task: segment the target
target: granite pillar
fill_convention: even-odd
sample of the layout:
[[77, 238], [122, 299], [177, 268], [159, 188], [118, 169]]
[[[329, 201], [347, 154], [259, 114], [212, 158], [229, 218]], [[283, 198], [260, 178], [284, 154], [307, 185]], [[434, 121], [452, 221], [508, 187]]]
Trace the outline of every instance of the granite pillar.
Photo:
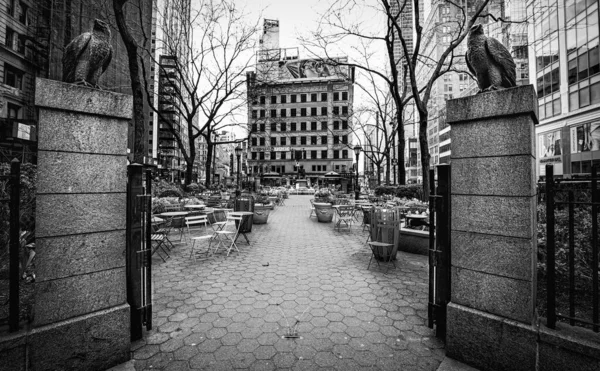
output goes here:
[[30, 341], [29, 358], [32, 363], [41, 362], [34, 369], [106, 369], [129, 359], [129, 307], [126, 301], [126, 235], [127, 134], [129, 121], [132, 115], [132, 96], [42, 79], [37, 79], [35, 101], [39, 111], [37, 208], [36, 213], [36, 257], [37, 279], [35, 285], [34, 330]]
[[[465, 351], [463, 344], [477, 344], [477, 349], [493, 349], [500, 339], [495, 339], [494, 334], [501, 336], [502, 331], [494, 332], [476, 339], [472, 338], [472, 332], [462, 330], [491, 321], [487, 318], [480, 321], [473, 318], [482, 315], [528, 326], [534, 324], [537, 253], [535, 154], [534, 127], [537, 123], [537, 99], [533, 87], [529, 85], [447, 101], [447, 120], [451, 127], [451, 198], [452, 216], [451, 295], [452, 309], [448, 321], [448, 354], [478, 367], [482, 358], [480, 354]], [[521, 349], [525, 354], [520, 360], [525, 368], [531, 365], [521, 360], [529, 356], [528, 349]], [[519, 370], [513, 364], [499, 365]]]

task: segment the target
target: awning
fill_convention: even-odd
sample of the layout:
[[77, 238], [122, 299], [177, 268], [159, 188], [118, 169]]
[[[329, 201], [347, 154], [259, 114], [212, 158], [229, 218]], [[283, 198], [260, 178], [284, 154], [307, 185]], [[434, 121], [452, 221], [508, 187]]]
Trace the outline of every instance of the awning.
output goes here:
[[263, 177], [274, 177], [279, 178], [282, 176], [278, 173], [272, 172], [267, 172], [269, 173], [265, 173], [264, 172]]
[[325, 173], [324, 176], [326, 178], [332, 179], [333, 178], [341, 178], [339, 174], [339, 173], [332, 171]]

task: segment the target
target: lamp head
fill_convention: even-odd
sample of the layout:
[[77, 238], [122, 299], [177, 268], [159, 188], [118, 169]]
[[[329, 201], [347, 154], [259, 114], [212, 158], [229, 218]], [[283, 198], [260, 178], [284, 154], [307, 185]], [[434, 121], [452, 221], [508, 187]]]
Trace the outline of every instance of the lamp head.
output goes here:
[[362, 147], [361, 146], [357, 144], [353, 149], [356, 156], [358, 156], [360, 153], [362, 149]]
[[240, 156], [242, 152], [242, 150], [241, 146], [238, 145], [235, 149], [235, 152], [236, 156]]

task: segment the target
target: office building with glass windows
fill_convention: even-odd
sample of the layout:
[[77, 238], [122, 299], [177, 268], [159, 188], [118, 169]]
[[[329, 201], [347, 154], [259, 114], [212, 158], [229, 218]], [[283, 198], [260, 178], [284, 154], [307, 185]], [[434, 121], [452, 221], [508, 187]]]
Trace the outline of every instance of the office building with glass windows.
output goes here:
[[536, 128], [537, 144], [537, 176], [544, 177], [546, 164], [553, 164], [554, 174], [568, 178], [590, 173], [593, 165], [600, 163], [600, 79], [599, 44], [599, 0], [528, 0], [527, 5], [528, 18], [533, 20], [529, 27], [530, 75], [536, 77], [536, 89], [539, 102], [539, 124]]

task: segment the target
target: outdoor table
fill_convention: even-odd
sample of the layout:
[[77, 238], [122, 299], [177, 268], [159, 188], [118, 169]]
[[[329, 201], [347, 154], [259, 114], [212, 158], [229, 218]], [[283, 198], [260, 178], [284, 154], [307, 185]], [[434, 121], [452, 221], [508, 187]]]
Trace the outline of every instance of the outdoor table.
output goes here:
[[171, 218], [179, 216], [185, 216], [189, 214], [189, 212], [185, 211], [176, 211], [172, 212], [166, 212], [158, 214], [158, 215]]
[[161, 223], [165, 221], [165, 220], [156, 216], [152, 216], [152, 220], [151, 218], [152, 223]]
[[[241, 217], [242, 217], [242, 221], [240, 221], [240, 223], [244, 224], [244, 219], [249, 218], [249, 217], [254, 215], [254, 213], [253, 212], [245, 211], [232, 211], [234, 212], [229, 212], [228, 216]], [[250, 242], [245, 232], [241, 231], [238, 233], [243, 235], [247, 243], [250, 244]], [[236, 220], [236, 224], [238, 223]], [[237, 227], [240, 228], [242, 227]]]
[[186, 205], [183, 207], [191, 209], [199, 209], [201, 210], [206, 208], [206, 205]]

